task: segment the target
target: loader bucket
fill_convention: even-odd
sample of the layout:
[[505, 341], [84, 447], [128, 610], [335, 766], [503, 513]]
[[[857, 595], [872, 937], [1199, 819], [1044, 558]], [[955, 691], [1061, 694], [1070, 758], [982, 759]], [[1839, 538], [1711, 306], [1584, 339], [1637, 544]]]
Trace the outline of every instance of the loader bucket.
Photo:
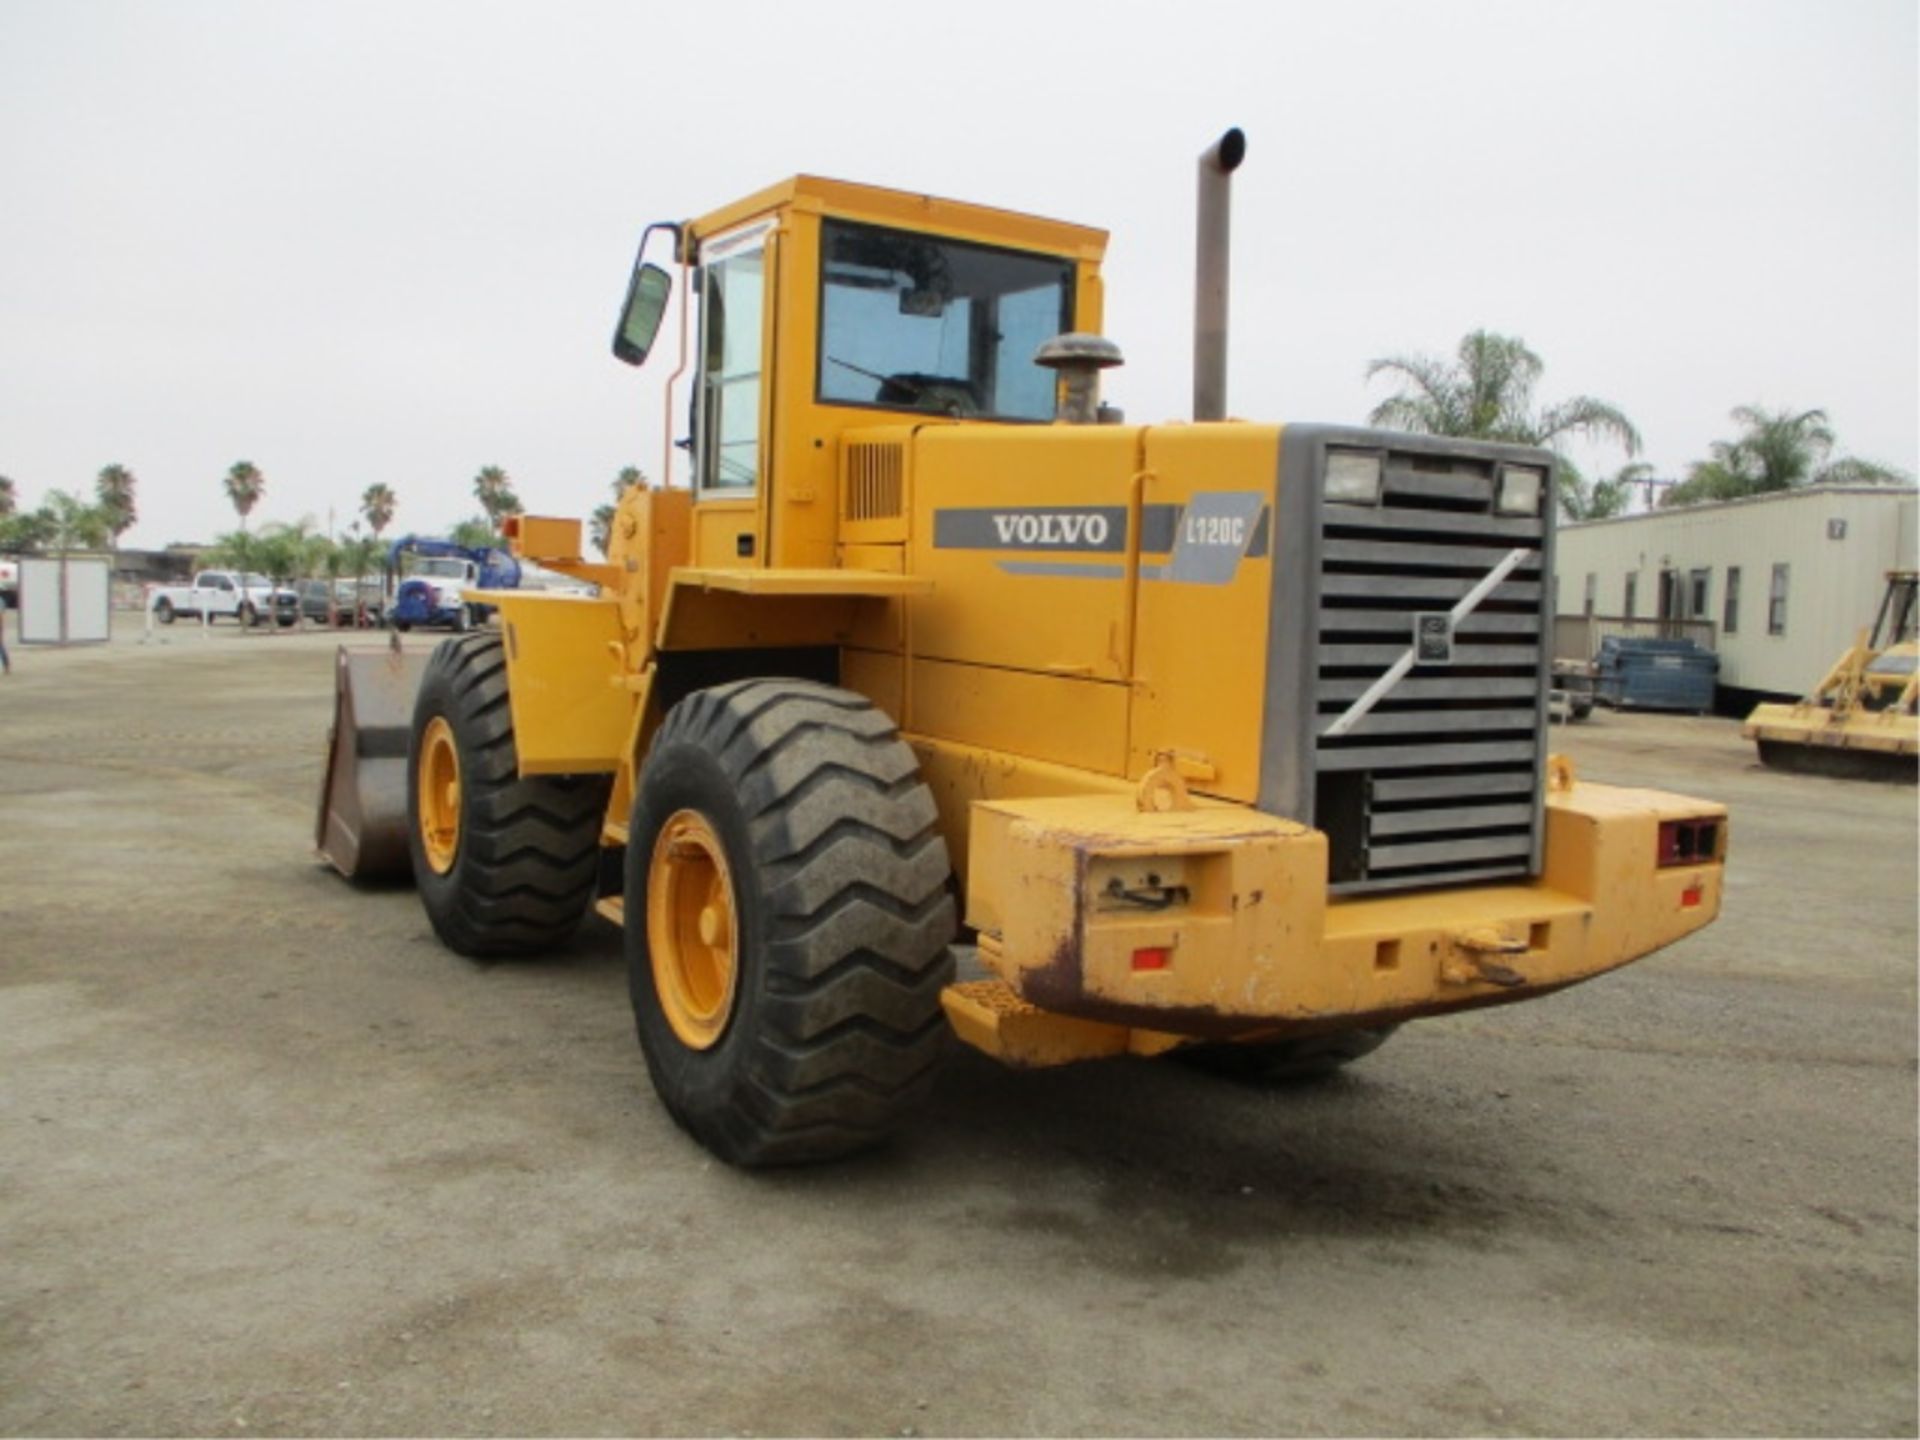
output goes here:
[[1913, 714], [1891, 709], [1876, 711], [1859, 709], [1843, 714], [1822, 706], [1805, 704], [1762, 704], [1748, 717], [1742, 735], [1756, 741], [1761, 763], [1771, 768], [1803, 773], [1913, 784], [1920, 780], [1920, 723]]
[[335, 707], [315, 838], [319, 851], [342, 875], [354, 880], [406, 878], [410, 873], [408, 834], [407, 752], [414, 700], [429, 656], [426, 652], [351, 651], [343, 646], [337, 653]]

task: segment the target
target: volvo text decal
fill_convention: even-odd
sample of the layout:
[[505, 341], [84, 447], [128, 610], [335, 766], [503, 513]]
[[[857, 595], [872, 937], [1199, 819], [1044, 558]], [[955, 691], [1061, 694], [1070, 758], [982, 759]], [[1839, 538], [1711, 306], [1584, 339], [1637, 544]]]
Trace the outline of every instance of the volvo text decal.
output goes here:
[[1038, 550], [1087, 553], [1117, 553], [1126, 550], [1127, 509], [1123, 506], [1055, 506], [1051, 507], [964, 508], [936, 510], [933, 545], [941, 549]]
[[[1251, 491], [1197, 492], [1187, 505], [1151, 504], [1142, 506], [1140, 548], [1143, 555], [1170, 556], [1167, 562], [1140, 565], [1141, 579], [1215, 585], [1231, 583], [1243, 558], [1263, 558], [1269, 550], [1269, 512], [1262, 495]], [[1127, 547], [1127, 509], [1123, 506], [950, 507], [934, 511], [934, 548], [1100, 556], [1123, 554]], [[1125, 573], [1120, 565], [1064, 560], [1000, 560], [997, 567], [1009, 574], [1090, 579], [1116, 579]]]

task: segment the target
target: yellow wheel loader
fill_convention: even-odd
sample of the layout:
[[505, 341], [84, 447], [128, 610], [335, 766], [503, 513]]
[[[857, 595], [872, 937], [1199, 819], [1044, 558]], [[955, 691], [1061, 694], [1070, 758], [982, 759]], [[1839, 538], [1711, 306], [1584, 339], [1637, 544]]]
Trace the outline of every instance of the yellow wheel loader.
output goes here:
[[1920, 626], [1920, 572], [1892, 571], [1874, 625], [1863, 631], [1807, 697], [1793, 704], [1761, 704], [1749, 715], [1741, 734], [1756, 742], [1760, 760], [1768, 766], [1795, 771], [1914, 783], [1920, 776], [1920, 647], [1915, 633]]
[[1583, 782], [1546, 750], [1555, 457], [1544, 450], [1352, 428], [1225, 419], [1227, 178], [1245, 151], [1235, 130], [1203, 155], [1194, 420], [1133, 424], [1099, 401], [1099, 373], [1123, 358], [1101, 332], [1103, 231], [941, 199], [801, 175], [699, 218], [645, 231], [613, 345], [622, 360], [647, 361], [671, 309], [679, 332], [661, 397], [670, 440], [689, 414], [690, 485], [630, 489], [618, 505], [604, 562], [584, 556], [578, 521], [523, 516], [508, 523], [516, 554], [597, 586], [595, 598], [526, 591], [491, 593], [501, 626], [418, 654], [344, 655], [319, 843], [348, 876], [412, 871], [439, 936], [469, 956], [543, 951], [594, 912], [623, 930], [636, 1023], [654, 1085], [676, 1121], [722, 1158], [744, 1165], [823, 1159], [874, 1143], [912, 1109], [953, 1037], [1019, 1067], [1167, 1052], [1268, 1079], [1320, 1073], [1363, 1055], [1406, 1019], [1541, 996], [1649, 953], [1709, 923], [1720, 907], [1728, 818], [1718, 803]]

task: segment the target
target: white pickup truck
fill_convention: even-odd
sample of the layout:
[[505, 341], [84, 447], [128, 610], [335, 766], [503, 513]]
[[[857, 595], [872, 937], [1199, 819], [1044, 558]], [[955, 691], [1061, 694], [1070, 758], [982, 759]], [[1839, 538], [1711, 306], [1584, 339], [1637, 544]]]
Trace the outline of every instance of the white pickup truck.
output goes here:
[[276, 586], [264, 575], [226, 570], [208, 570], [197, 573], [190, 585], [157, 587], [149, 598], [149, 610], [160, 624], [170, 624], [181, 617], [213, 619], [230, 618], [243, 625], [261, 625], [271, 618], [283, 626], [295, 625], [299, 617], [299, 598], [295, 590]]

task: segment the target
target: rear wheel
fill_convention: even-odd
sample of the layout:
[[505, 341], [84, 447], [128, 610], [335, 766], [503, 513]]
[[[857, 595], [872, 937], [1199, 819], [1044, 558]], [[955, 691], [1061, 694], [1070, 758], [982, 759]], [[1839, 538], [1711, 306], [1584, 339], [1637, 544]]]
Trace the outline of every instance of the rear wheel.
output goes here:
[[1389, 1025], [1272, 1041], [1235, 1044], [1211, 1044], [1188, 1047], [1175, 1052], [1179, 1058], [1195, 1066], [1245, 1083], [1275, 1085], [1294, 1084], [1326, 1079], [1344, 1067], [1372, 1053], [1387, 1041], [1399, 1026]]
[[251, 602], [242, 602], [236, 612], [236, 620], [243, 628], [250, 628], [256, 624], [258, 619], [257, 611]]
[[154, 612], [156, 620], [163, 625], [172, 625], [175, 621], [176, 617], [173, 605], [168, 599], [162, 598], [155, 605]]
[[648, 756], [635, 800], [625, 871], [629, 981], [639, 1035], [654, 1086], [677, 1122], [719, 1157], [748, 1166], [821, 1160], [879, 1142], [924, 1095], [948, 1040], [938, 996], [953, 974], [948, 945], [955, 928], [949, 861], [931, 795], [890, 719], [859, 695], [799, 680], [754, 680], [694, 693], [669, 712]]
[[499, 636], [477, 635], [444, 641], [429, 660], [417, 698], [408, 755], [409, 841], [416, 884], [436, 933], [452, 950], [478, 958], [534, 953], [561, 944], [577, 927], [595, 898], [601, 823], [609, 787], [606, 776], [520, 776], [509, 705], [505, 658]]

